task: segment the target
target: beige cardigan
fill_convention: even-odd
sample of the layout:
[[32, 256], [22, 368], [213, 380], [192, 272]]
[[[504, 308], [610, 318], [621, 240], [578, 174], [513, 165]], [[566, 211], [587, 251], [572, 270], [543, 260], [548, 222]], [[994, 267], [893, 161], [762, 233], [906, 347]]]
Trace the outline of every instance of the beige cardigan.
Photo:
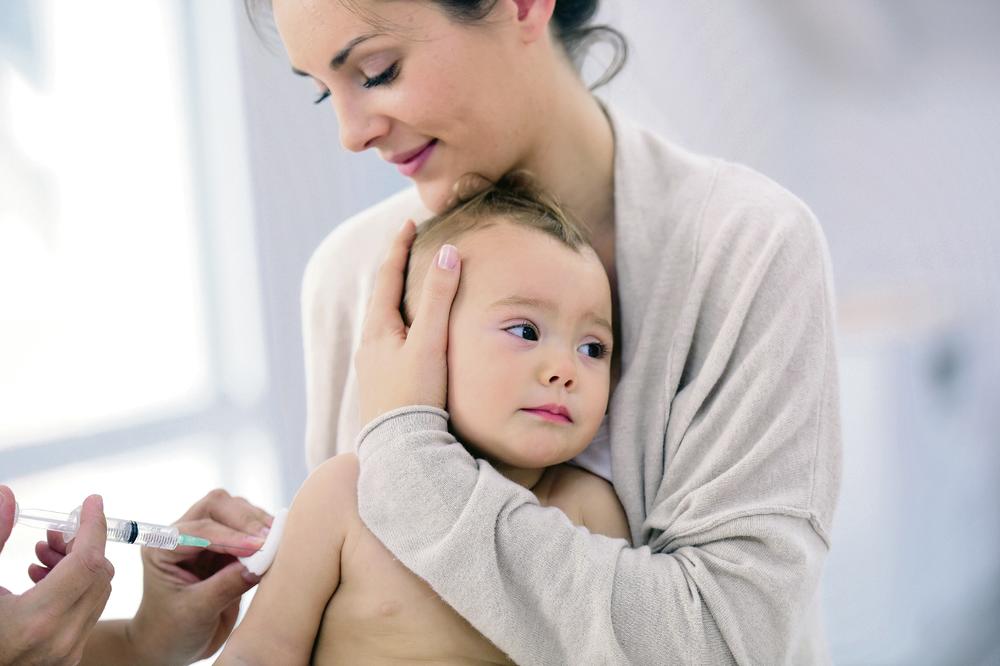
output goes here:
[[610, 112], [615, 137], [616, 264], [621, 311], [622, 371], [608, 417], [614, 484], [628, 516], [635, 548], [573, 526], [560, 511], [539, 507], [533, 495], [469, 455], [447, 431], [446, 412], [419, 406], [385, 414], [359, 433], [357, 389], [352, 360], [375, 271], [394, 232], [407, 216], [427, 217], [412, 188], [344, 222], [322, 243], [306, 270], [303, 297], [308, 393], [307, 450], [311, 466], [360, 442], [359, 510], [365, 523], [395, 555], [519, 664], [683, 663], [803, 664], [829, 661], [818, 610], [818, 587], [839, 486], [840, 436], [831, 270], [823, 233], [807, 206], [770, 180], [742, 166], [690, 154]]

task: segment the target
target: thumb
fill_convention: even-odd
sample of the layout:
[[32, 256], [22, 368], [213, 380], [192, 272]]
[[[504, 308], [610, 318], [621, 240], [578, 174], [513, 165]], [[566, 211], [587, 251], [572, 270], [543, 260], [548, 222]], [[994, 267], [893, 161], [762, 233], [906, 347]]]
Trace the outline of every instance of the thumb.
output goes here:
[[103, 508], [103, 498], [99, 495], [91, 495], [84, 500], [81, 508], [79, 526], [74, 541], [73, 548], [75, 552], [89, 551], [91, 556], [99, 560], [104, 558], [107, 534], [107, 523]]
[[0, 485], [0, 551], [2, 551], [12, 531], [14, 522], [15, 501], [14, 494], [8, 486], [4, 485]]
[[[260, 578], [249, 573], [241, 562], [234, 561], [218, 571], [208, 578], [191, 586], [191, 593], [199, 597], [198, 607], [214, 615], [219, 614], [255, 585]], [[248, 576], [249, 580], [245, 579], [244, 575]]]
[[429, 353], [435, 352], [443, 354], [447, 347], [448, 326], [451, 308], [458, 289], [461, 270], [461, 260], [456, 247], [445, 243], [435, 257], [425, 277], [417, 309], [406, 340], [413, 340], [417, 347]]

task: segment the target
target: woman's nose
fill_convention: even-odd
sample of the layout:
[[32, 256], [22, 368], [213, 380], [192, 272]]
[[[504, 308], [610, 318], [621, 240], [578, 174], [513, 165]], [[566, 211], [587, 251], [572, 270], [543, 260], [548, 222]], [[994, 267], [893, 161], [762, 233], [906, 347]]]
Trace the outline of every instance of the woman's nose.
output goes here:
[[361, 105], [353, 105], [349, 103], [344, 103], [337, 106], [336, 110], [340, 127], [340, 138], [343, 148], [353, 152], [360, 152], [372, 147], [375, 141], [387, 134], [389, 130], [389, 120], [385, 115], [373, 113]]

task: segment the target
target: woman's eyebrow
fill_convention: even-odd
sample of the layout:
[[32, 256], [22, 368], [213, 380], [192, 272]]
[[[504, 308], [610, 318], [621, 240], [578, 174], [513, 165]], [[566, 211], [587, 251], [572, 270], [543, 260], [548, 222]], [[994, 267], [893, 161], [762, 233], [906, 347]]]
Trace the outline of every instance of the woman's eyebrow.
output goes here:
[[[523, 306], [551, 312], [558, 311], [558, 306], [553, 301], [546, 299], [534, 298], [515, 295], [498, 300], [491, 305], [490, 309], [508, 306]], [[609, 334], [613, 336], [613, 330], [611, 324], [606, 319], [591, 311], [585, 314], [589, 321], [601, 327], [606, 329]]]
[[[349, 41], [344, 48], [337, 52], [330, 61], [329, 67], [333, 70], [337, 70], [345, 63], [354, 47], [368, 40], [386, 33], [376, 32], [362, 34]], [[311, 76], [308, 74], [292, 66], [292, 73], [301, 76]]]

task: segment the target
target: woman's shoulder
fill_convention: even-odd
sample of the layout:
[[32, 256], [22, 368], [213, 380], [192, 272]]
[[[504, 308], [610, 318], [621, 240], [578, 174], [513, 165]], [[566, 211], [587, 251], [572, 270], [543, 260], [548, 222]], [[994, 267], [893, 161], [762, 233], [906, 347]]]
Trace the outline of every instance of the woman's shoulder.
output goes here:
[[694, 244], [694, 256], [699, 256], [705, 244], [745, 243], [752, 246], [775, 234], [796, 236], [814, 242], [823, 236], [815, 217], [807, 205], [783, 186], [751, 167], [721, 158], [696, 152], [659, 132], [634, 122], [613, 109], [608, 108], [616, 136], [616, 216], [624, 226], [622, 233], [640, 239], [643, 251], [658, 255], [672, 250], [682, 255]]
[[374, 275], [390, 243], [393, 236], [406, 219], [414, 219], [419, 222], [430, 215], [414, 187], [409, 187], [348, 218], [339, 224], [328, 234], [314, 251], [307, 264], [303, 280], [303, 299], [310, 299], [321, 293], [326, 302], [340, 294], [354, 292], [357, 286], [366, 284]]
[[644, 146], [645, 154], [638, 157], [659, 165], [658, 169], [647, 169], [646, 173], [655, 173], [657, 182], [651, 182], [648, 187], [660, 190], [664, 188], [689, 202], [698, 225], [712, 227], [724, 226], [736, 219], [742, 223], [729, 231], [754, 232], [762, 227], [772, 230], [776, 227], [816, 226], [816, 218], [808, 206], [784, 186], [750, 166], [718, 157], [694, 152], [654, 132], [642, 131], [638, 136], [639, 143]]

